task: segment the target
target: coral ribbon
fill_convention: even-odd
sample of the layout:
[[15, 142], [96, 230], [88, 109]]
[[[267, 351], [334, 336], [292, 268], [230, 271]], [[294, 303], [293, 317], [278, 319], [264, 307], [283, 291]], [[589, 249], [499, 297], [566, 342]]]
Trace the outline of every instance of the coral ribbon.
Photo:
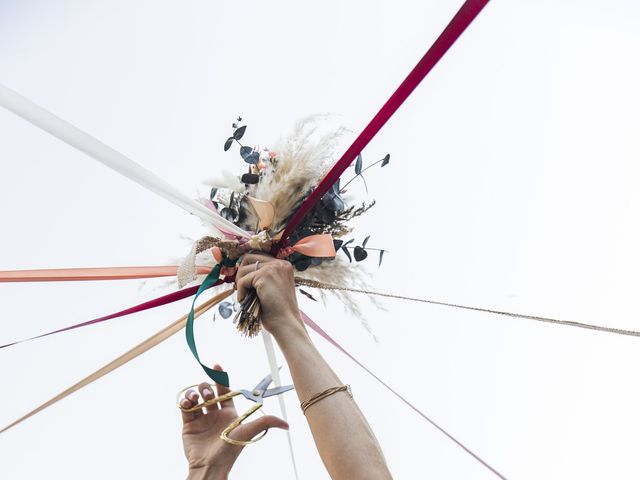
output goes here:
[[282, 259], [290, 255], [295, 252], [311, 257], [332, 258], [336, 256], [336, 253], [333, 240], [330, 234], [318, 234], [305, 237], [298, 241], [295, 245], [282, 248], [278, 253], [277, 257]]
[[358, 155], [391, 117], [432, 69], [490, 0], [467, 0], [426, 53], [397, 89], [319, 184], [300, 206], [289, 221], [284, 231], [280, 245], [274, 245], [273, 253], [286, 244], [288, 237], [322, 197], [332, 186]]
[[[108, 267], [86, 268], [47, 269], [25, 270], [0, 271], [0, 282], [33, 282], [58, 281], [112, 280], [150, 278], [172, 276], [177, 275], [178, 266], [136, 266], [132, 267]], [[197, 274], [207, 274], [212, 268], [201, 266], [197, 268]]]

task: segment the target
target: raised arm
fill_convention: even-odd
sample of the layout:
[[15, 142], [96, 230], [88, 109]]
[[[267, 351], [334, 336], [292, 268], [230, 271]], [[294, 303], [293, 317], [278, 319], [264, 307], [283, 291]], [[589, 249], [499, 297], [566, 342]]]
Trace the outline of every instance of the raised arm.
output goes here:
[[[304, 402], [321, 393], [343, 384], [314, 346], [300, 318], [295, 292], [293, 269], [290, 263], [261, 254], [247, 254], [244, 258], [237, 275], [238, 298], [242, 299], [250, 289], [255, 289], [260, 300], [263, 326], [275, 337], [287, 361], [299, 399]], [[305, 414], [321, 458], [332, 479], [336, 480], [369, 479], [392, 479], [379, 445], [365, 418], [348, 391], [343, 390], [332, 394], [312, 404], [306, 409]]]

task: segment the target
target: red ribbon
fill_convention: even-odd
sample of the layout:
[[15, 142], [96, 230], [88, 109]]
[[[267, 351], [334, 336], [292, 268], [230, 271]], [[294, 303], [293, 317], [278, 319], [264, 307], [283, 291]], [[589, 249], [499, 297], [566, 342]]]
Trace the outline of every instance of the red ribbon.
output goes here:
[[[0, 349], [12, 346], [21, 343], [63, 332], [95, 324], [103, 322], [112, 319], [154, 308], [171, 303], [186, 298], [193, 296], [197, 291], [200, 285], [196, 285], [185, 289], [176, 291], [126, 309], [121, 311], [69, 326], [25, 339], [12, 342], [4, 345], [0, 345]], [[225, 278], [224, 282], [230, 282], [234, 280]], [[218, 284], [223, 283], [223, 280], [219, 280]]]
[[279, 244], [274, 246], [272, 253], [275, 254], [279, 249], [287, 245], [287, 239], [304, 218], [349, 166], [359, 153], [363, 151], [365, 147], [443, 56], [490, 0], [467, 0], [462, 6], [434, 43], [402, 83], [329, 172], [304, 202], [300, 206], [288, 223], [284, 231]]

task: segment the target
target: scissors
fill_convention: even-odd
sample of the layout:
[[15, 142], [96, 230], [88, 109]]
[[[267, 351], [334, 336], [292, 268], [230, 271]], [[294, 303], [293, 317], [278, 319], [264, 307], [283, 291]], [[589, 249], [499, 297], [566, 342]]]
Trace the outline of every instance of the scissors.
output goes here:
[[282, 386], [269, 389], [267, 388], [272, 382], [272, 376], [270, 373], [260, 381], [251, 391], [247, 390], [235, 390], [212, 399], [204, 401], [190, 408], [184, 408], [179, 404], [189, 389], [197, 389], [198, 385], [192, 385], [181, 390], [177, 396], [177, 406], [184, 412], [191, 412], [199, 410], [205, 407], [229, 400], [236, 396], [241, 395], [255, 404], [230, 424], [221, 432], [220, 437], [223, 441], [233, 445], [248, 445], [256, 442], [264, 437], [268, 431], [266, 430], [255, 438], [248, 441], [243, 441], [232, 439], [228, 435], [246, 419], [262, 407], [265, 398], [283, 393], [293, 389], [293, 385]]

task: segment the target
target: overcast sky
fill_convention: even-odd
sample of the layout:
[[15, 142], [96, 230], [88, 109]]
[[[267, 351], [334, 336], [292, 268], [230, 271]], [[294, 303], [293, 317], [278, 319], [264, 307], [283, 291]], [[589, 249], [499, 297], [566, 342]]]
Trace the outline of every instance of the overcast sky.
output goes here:
[[[369, 245], [390, 250], [380, 270], [369, 260], [372, 288], [406, 295], [639, 330], [640, 244], [639, 90], [640, 4], [630, 0], [494, 0], [363, 153], [365, 165], [391, 152], [391, 165], [367, 172], [369, 196], [356, 181], [352, 193], [360, 199], [375, 198], [378, 204], [357, 223], [356, 240], [371, 234]], [[357, 135], [454, 15], [462, 1], [249, 1], [71, 1], [0, 0], [0, 81], [153, 170], [190, 196], [206, 193], [203, 180], [244, 169], [237, 155], [221, 151], [232, 120], [240, 113], [248, 124], [247, 139], [270, 146], [302, 116], [327, 112]], [[636, 339], [408, 302], [385, 301], [386, 311], [360, 302], [378, 342], [332, 298], [325, 306], [300, 299], [302, 308], [366, 365], [510, 479], [639, 478], [640, 389], [637, 383], [640, 345]], [[168, 264], [187, 254], [192, 239], [206, 232], [198, 220], [10, 113], [0, 109], [0, 247], [0, 269]], [[181, 334], [0, 437], [0, 478], [181, 478], [187, 476], [174, 393], [203, 378]], [[0, 351], [2, 390], [0, 424], [5, 425], [181, 316], [189, 308], [188, 301]], [[495, 477], [316, 335], [318, 347], [353, 393], [378, 436], [396, 478], [489, 479]], [[1, 285], [0, 344], [119, 310], [173, 289], [163, 281]], [[229, 322], [200, 319], [197, 339], [204, 360], [223, 364], [237, 387], [250, 387], [269, 371], [261, 341], [241, 339]], [[271, 430], [265, 440], [244, 450], [231, 478], [293, 478], [284, 433]], [[285, 396], [301, 479], [327, 479], [293, 392]], [[264, 411], [278, 415], [277, 400], [269, 400]]]

